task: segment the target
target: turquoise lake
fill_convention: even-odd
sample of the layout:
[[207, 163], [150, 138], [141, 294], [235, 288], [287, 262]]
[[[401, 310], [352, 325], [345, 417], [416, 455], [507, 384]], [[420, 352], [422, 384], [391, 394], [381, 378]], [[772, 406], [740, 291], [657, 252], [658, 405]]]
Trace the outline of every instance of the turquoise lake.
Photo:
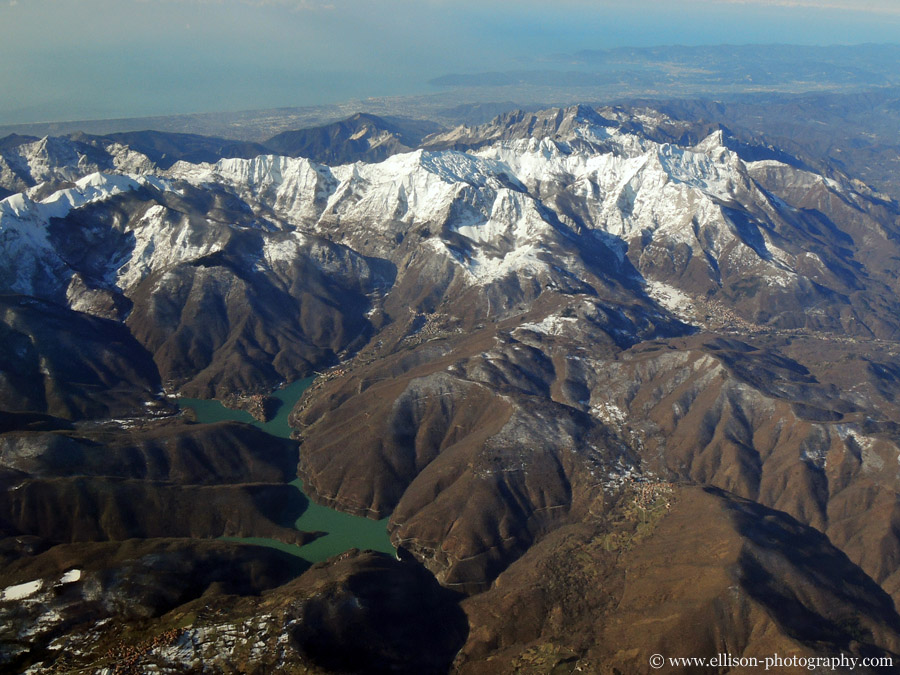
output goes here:
[[[390, 542], [387, 532], [387, 518], [377, 521], [351, 515], [317, 504], [310, 499], [303, 490], [302, 480], [298, 478], [289, 484], [294, 486], [304, 495], [307, 506], [295, 523], [297, 529], [309, 532], [327, 532], [327, 534], [301, 547], [265, 538], [228, 538], [232, 540], [272, 547], [296, 555], [311, 563], [319, 562], [353, 548], [374, 550], [395, 555], [396, 551]], [[230, 420], [248, 423], [274, 436], [289, 439], [292, 431], [288, 423], [288, 417], [295, 403], [312, 383], [314, 378], [308, 378], [288, 385], [271, 395], [282, 402], [274, 418], [266, 423], [258, 422], [247, 412], [226, 408], [219, 401], [183, 398], [178, 400], [180, 407], [194, 409], [199, 423], [211, 423]]]

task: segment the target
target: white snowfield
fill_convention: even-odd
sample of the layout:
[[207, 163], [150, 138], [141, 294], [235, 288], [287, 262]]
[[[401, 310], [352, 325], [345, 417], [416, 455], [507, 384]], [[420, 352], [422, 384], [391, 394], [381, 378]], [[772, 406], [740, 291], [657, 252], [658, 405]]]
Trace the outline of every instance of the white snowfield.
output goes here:
[[76, 582], [80, 580], [82, 575], [82, 571], [78, 569], [72, 569], [63, 574], [59, 581], [60, 584], [67, 584]]
[[43, 586], [43, 580], [37, 580], [15, 585], [5, 588], [0, 595], [0, 601], [12, 601], [25, 599], [40, 591]]
[[[213, 185], [234, 193], [283, 229], [298, 231], [297, 239], [265, 242], [267, 264], [283, 264], [299, 254], [305, 235], [317, 234], [352, 247], [362, 240], [374, 240], [368, 253], [382, 254], [416, 227], [428, 226], [420, 244], [424, 255], [445, 257], [449, 264], [461, 266], [468, 283], [485, 284], [510, 275], [535, 277], [561, 266], [580, 277], [578, 262], [562, 254], [574, 231], [603, 233], [627, 245], [639, 240], [644, 251], [640, 270], [655, 292], [653, 255], [682, 245], [695, 259], [711, 258], [730, 268], [767, 278], [774, 287], [796, 283], [795, 256], [774, 243], [765, 226], [784, 216], [785, 206], [758, 187], [753, 172], [776, 170], [795, 177], [799, 186], [818, 180], [832, 190], [843, 189], [832, 181], [774, 161], [746, 163], [724, 146], [721, 131], [713, 134], [692, 149], [661, 143], [574, 117], [569, 138], [499, 141], [473, 152], [415, 150], [372, 164], [360, 162], [330, 168], [305, 159], [267, 155], [249, 159], [224, 159], [212, 164], [176, 163], [170, 170], [130, 175], [93, 173], [37, 202], [20, 193], [0, 201], [0, 262], [0, 287], [29, 294], [39, 290], [38, 278], [52, 278], [65, 285], [70, 275], [46, 236], [49, 221], [139, 187], [177, 193], [182, 181], [198, 187]], [[126, 293], [147, 275], [218, 250], [229, 237], [224, 223], [216, 236], [202, 241], [191, 218], [149, 201], [150, 206], [123, 227], [133, 233], [135, 243], [129, 259], [117, 260], [106, 276], [110, 284]], [[690, 301], [666, 276], [666, 294], [655, 293], [669, 307]], [[117, 162], [122, 166], [145, 167], [139, 155], [120, 147]], [[759, 225], [751, 243], [734, 213]], [[23, 159], [37, 166], [48, 154], [35, 146], [35, 157]], [[7, 268], [14, 259], [17, 270]]]

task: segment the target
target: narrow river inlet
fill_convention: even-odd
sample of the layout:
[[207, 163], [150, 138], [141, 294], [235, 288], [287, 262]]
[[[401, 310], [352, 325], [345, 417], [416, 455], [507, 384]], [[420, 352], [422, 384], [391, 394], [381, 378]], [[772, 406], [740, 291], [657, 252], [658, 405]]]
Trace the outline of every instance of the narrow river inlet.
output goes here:
[[[302, 493], [307, 506], [295, 523], [296, 529], [308, 532], [326, 532], [327, 534], [301, 547], [266, 538], [227, 538], [231, 540], [272, 547], [295, 555], [311, 563], [319, 562], [353, 548], [373, 550], [396, 555], [387, 533], [387, 518], [377, 521], [344, 513], [313, 502], [303, 490], [302, 480], [298, 478], [290, 483]], [[276, 414], [269, 422], [259, 422], [246, 412], [227, 408], [218, 401], [184, 398], [178, 400], [180, 407], [194, 409], [198, 423], [205, 424], [226, 421], [235, 421], [248, 423], [276, 437], [289, 438], [292, 430], [288, 423], [288, 417], [295, 404], [315, 378], [308, 378], [288, 385], [271, 395], [282, 402]]]

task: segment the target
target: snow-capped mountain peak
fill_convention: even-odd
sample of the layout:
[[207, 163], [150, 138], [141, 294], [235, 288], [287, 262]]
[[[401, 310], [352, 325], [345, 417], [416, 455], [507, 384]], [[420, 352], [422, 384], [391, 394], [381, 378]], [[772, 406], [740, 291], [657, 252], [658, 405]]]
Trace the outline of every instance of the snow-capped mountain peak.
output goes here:
[[[745, 163], [721, 129], [690, 146], [660, 141], [641, 131], [665, 123], [659, 116], [601, 115], [590, 108], [575, 107], [532, 113], [511, 113], [481, 127], [463, 128], [426, 138], [423, 148], [395, 154], [383, 160], [329, 166], [306, 159], [271, 155], [225, 159], [210, 163], [177, 162], [166, 171], [155, 169], [133, 177], [121, 172], [87, 172], [57, 191], [49, 184], [37, 186], [0, 203], [0, 227], [8, 260], [29, 261], [42, 272], [7, 273], [7, 288], [26, 293], [48, 285], [21, 281], [29, 277], [67, 278], [67, 267], [46, 235], [46, 224], [83, 207], [147, 185], [161, 204], [134, 208], [134, 221], [120, 226], [136, 238], [128, 257], [101, 275], [121, 291], [192, 256], [209, 255], [235, 232], [249, 227], [277, 240], [279, 231], [323, 238], [367, 256], [390, 260], [401, 269], [425, 263], [468, 286], [511, 282], [515, 287], [579, 288], [586, 278], [642, 277], [649, 293], [664, 286], [687, 298], [712, 298], [736, 286], [754, 289], [756, 307], [771, 295], [818, 294], [818, 288], [848, 289], [842, 252], [813, 233], [809, 214], [785, 201], [802, 190], [824, 190], [842, 202], [867, 198], [820, 175], [770, 160]], [[178, 209], [193, 209], [189, 193], [223, 195], [217, 202], [239, 210], [238, 218], [223, 212], [212, 226], [203, 212], [179, 216]], [[283, 265], [299, 244], [278, 240], [264, 257]], [[29, 151], [33, 156], [68, 157], [46, 139]], [[107, 145], [122, 162], [136, 160], [125, 146]], [[771, 185], [792, 186], [780, 196], [773, 194]], [[212, 237], [215, 245], [201, 243], [203, 236]]]

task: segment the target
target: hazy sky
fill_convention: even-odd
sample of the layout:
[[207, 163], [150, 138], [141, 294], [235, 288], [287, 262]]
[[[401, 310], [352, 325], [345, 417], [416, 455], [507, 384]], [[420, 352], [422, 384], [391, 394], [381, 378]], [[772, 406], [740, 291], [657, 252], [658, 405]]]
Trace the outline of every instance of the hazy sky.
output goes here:
[[428, 79], [452, 72], [474, 72], [536, 67], [547, 54], [621, 46], [770, 43], [843, 44], [866, 42], [900, 42], [900, 0], [667, 0], [479, 0], [0, 0], [0, 124], [309, 105], [373, 96], [429, 92]]

